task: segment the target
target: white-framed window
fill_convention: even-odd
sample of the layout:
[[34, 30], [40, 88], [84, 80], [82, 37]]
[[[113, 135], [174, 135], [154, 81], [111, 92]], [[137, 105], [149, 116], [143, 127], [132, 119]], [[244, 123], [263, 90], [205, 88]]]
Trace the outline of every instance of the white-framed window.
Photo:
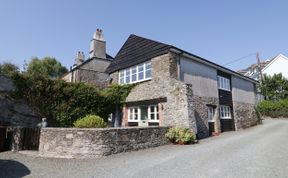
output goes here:
[[122, 84], [124, 83], [125, 79], [124, 80], [125, 73], [124, 72], [126, 71], [120, 71], [119, 74], [119, 83]]
[[139, 107], [129, 107], [128, 112], [128, 121], [137, 122], [138, 122], [140, 117], [138, 116], [140, 116], [140, 112], [141, 112]]
[[153, 106], [149, 106], [148, 109], [148, 116], [149, 122], [159, 122], [159, 116], [158, 107], [155, 105], [151, 105]]
[[131, 80], [130, 69], [129, 70], [125, 70], [125, 81], [126, 83], [130, 83]]
[[231, 91], [230, 84], [230, 80], [227, 78], [221, 76], [217, 76], [218, 83], [217, 81], [218, 85], [218, 88], [224, 90]]
[[230, 106], [220, 105], [220, 118], [223, 119], [232, 119], [231, 115], [231, 111]]
[[214, 122], [214, 117], [213, 119], [214, 116], [214, 112], [215, 114], [214, 108], [212, 106], [208, 106], [208, 122]]
[[145, 62], [145, 78], [151, 78], [151, 62], [147, 62], [146, 64]]
[[151, 61], [147, 61], [149, 62], [142, 63], [131, 67], [123, 70], [119, 71], [119, 84], [126, 84], [135, 83], [151, 79], [151, 71], [152, 73]]
[[131, 82], [133, 82], [137, 81], [137, 67], [133, 67], [131, 70]]
[[148, 118], [148, 122], [159, 122], [159, 113], [157, 105], [151, 105], [147, 106], [137, 106], [129, 107], [128, 110], [128, 121], [131, 122], [140, 122], [142, 120], [147, 120]]

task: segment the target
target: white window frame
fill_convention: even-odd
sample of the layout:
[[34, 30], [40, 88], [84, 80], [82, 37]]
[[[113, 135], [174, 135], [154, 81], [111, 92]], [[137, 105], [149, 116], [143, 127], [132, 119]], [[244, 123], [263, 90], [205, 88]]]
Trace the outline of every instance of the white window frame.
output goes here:
[[220, 111], [220, 118], [223, 119], [232, 119], [231, 111], [231, 107], [226, 105], [220, 105], [219, 109]]
[[218, 88], [222, 90], [231, 91], [230, 80], [230, 79], [220, 76], [217, 76], [217, 80]]
[[[148, 121], [150, 122], [154, 122], [158, 123], [159, 122], [159, 118], [158, 114], [159, 114], [159, 109], [157, 109], [159, 107], [156, 105], [149, 105], [148, 108]], [[151, 113], [151, 107], [154, 107], [154, 112]], [[154, 114], [154, 119], [151, 118], [151, 114]], [[158, 110], [158, 112], [156, 111]]]
[[[135, 106], [131, 107], [128, 107], [128, 122], [140, 122], [144, 120], [141, 120], [141, 106]], [[159, 110], [157, 105], [150, 105], [147, 107], [148, 111], [148, 122], [159, 123]], [[137, 109], [137, 116], [138, 114], [137, 120], [133, 119], [135, 118], [135, 109]], [[151, 107], [154, 107], [154, 112], [151, 113]], [[151, 114], [154, 114], [154, 119], [151, 118]], [[132, 113], [131, 115], [131, 109], [133, 109]], [[158, 113], [157, 111], [158, 109]], [[131, 117], [132, 114], [132, 118]]]
[[214, 117], [215, 111], [214, 107], [210, 106], [207, 107], [208, 117], [208, 122], [215, 122], [215, 121]]
[[[128, 110], [128, 121], [131, 122], [139, 122], [140, 121], [141, 113], [141, 109], [138, 107], [129, 107]], [[137, 116], [138, 114], [137, 120], [133, 119], [135, 118], [135, 109], [137, 109]], [[131, 109], [133, 109], [132, 115], [132, 119], [131, 116]]]
[[[123, 70], [124, 71], [120, 71], [119, 74], [119, 84], [124, 84], [125, 80], [125, 71]], [[123, 82], [121, 82], [121, 79], [123, 79]], [[123, 76], [120, 75], [123, 74]]]
[[[151, 62], [152, 61], [148, 61], [148, 62], [143, 63], [130, 67], [126, 69], [120, 70], [118, 76], [118, 83], [121, 84], [130, 84], [141, 82], [148, 80], [150, 80], [152, 77], [152, 69]], [[140, 72], [143, 72], [143, 79], [139, 80], [139, 66], [140, 66], [143, 65], [143, 71]], [[136, 68], [136, 81], [132, 81], [132, 69], [135, 68]], [[150, 69], [147, 69], [151, 71], [151, 75], [150, 77], [146, 77], [146, 70], [147, 72], [146, 67], [148, 65], [150, 65], [151, 67]], [[128, 70], [130, 74], [129, 77], [130, 81], [128, 83], [126, 80], [126, 73]], [[124, 76], [121, 77], [121, 74], [124, 73]], [[123, 83], [121, 81], [121, 79], [125, 79], [123, 81]]]

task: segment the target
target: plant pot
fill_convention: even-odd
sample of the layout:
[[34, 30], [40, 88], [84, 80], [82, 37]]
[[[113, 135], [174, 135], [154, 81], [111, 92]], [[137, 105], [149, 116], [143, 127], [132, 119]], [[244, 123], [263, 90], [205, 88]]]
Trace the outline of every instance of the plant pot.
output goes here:
[[178, 141], [177, 144], [180, 145], [185, 145], [185, 142], [183, 141]]

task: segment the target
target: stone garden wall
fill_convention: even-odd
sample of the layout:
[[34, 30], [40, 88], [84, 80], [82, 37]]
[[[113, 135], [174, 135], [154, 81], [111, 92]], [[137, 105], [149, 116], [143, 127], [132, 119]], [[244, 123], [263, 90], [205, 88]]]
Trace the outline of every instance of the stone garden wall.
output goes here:
[[169, 127], [130, 127], [128, 128], [119, 128], [89, 129], [67, 128], [42, 128], [40, 138], [39, 153], [41, 156], [74, 158], [75, 157], [99, 157], [113, 154], [123, 152], [136, 150], [163, 145], [168, 143], [167, 139], [165, 138], [165, 134], [168, 128]]

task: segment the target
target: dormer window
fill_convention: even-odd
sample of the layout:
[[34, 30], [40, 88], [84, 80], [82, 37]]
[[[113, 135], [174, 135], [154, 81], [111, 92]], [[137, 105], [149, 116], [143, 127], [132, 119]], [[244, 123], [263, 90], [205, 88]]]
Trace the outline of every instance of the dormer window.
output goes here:
[[147, 61], [149, 62], [142, 63], [131, 67], [123, 70], [119, 71], [119, 84], [128, 84], [140, 82], [151, 79], [151, 71], [152, 73], [151, 61]]

